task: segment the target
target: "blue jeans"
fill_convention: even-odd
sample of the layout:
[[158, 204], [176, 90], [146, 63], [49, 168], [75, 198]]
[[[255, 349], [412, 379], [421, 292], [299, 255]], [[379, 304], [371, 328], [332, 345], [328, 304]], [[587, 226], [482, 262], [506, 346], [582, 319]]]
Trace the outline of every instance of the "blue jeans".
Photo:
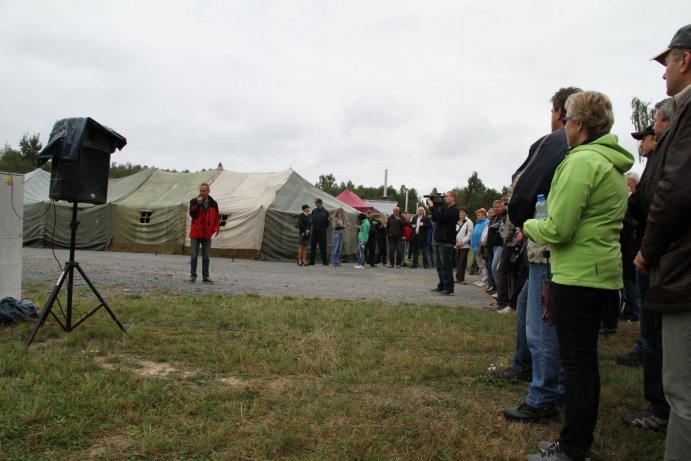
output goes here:
[[495, 246], [493, 249], [493, 255], [491, 263], [491, 268], [493, 284], [492, 286], [496, 289], [498, 284], [497, 279], [499, 277], [498, 270], [499, 263], [501, 259], [501, 256], [503, 248], [502, 246]]
[[391, 265], [401, 266], [403, 260], [404, 248], [404, 242], [402, 236], [389, 236], [389, 242], [388, 240], [389, 250], [389, 260]]
[[333, 233], [332, 236], [332, 245], [331, 264], [340, 264], [340, 253], [343, 240], [343, 234], [339, 234]]
[[203, 279], [209, 278], [210, 249], [211, 243], [211, 239], [201, 239], [191, 238], [191, 273], [190, 271], [191, 277], [197, 277], [197, 262], [199, 246], [201, 245], [202, 251], [202, 275]]
[[366, 263], [365, 253], [366, 249], [366, 242], [358, 242], [357, 254], [358, 264], [359, 266], [363, 266], [364, 267]]
[[529, 284], [525, 283], [518, 297], [516, 307], [516, 348], [513, 362], [511, 368], [515, 371], [520, 373], [532, 369], [532, 360], [526, 337], [526, 317], [528, 300]]
[[541, 299], [541, 293], [543, 282], [550, 279], [550, 266], [546, 264], [539, 264], [529, 263], [528, 294], [526, 317], [526, 337], [528, 346], [530, 350], [532, 363], [532, 378], [526, 402], [533, 407], [540, 407], [554, 403], [558, 395], [562, 394], [564, 388], [560, 378], [560, 372], [561, 368], [559, 344], [557, 336], [557, 328], [553, 325], [548, 327], [542, 319], [543, 307]]
[[441, 290], [446, 290], [450, 292], [454, 292], [454, 280], [452, 264], [453, 264], [452, 259], [454, 255], [452, 246], [437, 245], [433, 245], [433, 249], [435, 253], [437, 263], [436, 268], [439, 280], [437, 287]]

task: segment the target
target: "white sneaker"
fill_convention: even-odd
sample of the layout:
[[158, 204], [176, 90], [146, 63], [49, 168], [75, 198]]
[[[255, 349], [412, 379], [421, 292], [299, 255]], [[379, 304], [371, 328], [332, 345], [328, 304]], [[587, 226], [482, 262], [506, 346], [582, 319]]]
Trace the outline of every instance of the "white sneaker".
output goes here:
[[498, 313], [503, 314], [509, 314], [513, 313], [513, 310], [508, 306], [505, 307], [497, 311]]
[[491, 296], [496, 299], [498, 298], [498, 294], [497, 293], [493, 293]]
[[364, 269], [364, 266], [358, 265], [354, 266], [355, 269]]
[[478, 287], [485, 288], [488, 286], [486, 282], [477, 282], [476, 284]]

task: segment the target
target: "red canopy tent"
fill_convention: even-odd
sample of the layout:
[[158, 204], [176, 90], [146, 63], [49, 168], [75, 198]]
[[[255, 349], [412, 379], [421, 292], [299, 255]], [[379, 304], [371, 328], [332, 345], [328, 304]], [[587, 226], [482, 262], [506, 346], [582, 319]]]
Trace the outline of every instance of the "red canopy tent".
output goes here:
[[367, 203], [363, 200], [356, 194], [352, 192], [346, 188], [344, 191], [339, 194], [336, 198], [361, 212], [366, 212], [367, 210], [371, 210], [374, 212], [379, 212], [375, 208]]

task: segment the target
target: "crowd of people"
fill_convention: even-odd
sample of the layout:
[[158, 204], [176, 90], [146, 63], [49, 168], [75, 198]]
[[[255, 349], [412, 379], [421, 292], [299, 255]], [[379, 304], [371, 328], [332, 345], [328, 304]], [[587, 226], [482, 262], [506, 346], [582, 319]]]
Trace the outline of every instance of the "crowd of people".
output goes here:
[[[621, 416], [627, 427], [666, 432], [665, 460], [691, 460], [691, 199], [691, 183], [685, 176], [691, 169], [691, 25], [680, 28], [665, 51], [653, 59], [663, 65], [668, 97], [655, 106], [655, 124], [631, 135], [640, 142], [639, 155], [648, 159], [642, 176], [628, 172], [635, 160], [610, 131], [615, 121], [611, 102], [605, 94], [573, 87], [560, 88], [551, 98], [550, 132], [528, 147], [528, 156], [512, 176], [508, 195], [493, 202], [491, 208], [474, 210], [475, 222], [466, 208], [458, 205], [454, 190], [427, 200], [427, 209], [419, 207], [416, 214], [403, 214], [396, 206], [390, 216], [361, 213], [355, 224], [358, 230], [357, 269], [380, 266], [420, 268], [436, 268], [438, 283], [431, 291], [441, 296], [453, 296], [455, 284], [465, 284], [465, 272], [477, 271], [477, 284], [494, 298], [488, 306], [502, 313], [515, 313], [516, 337], [514, 356], [508, 368], [488, 371], [493, 379], [529, 384], [524, 401], [504, 407], [503, 414], [508, 422], [528, 423], [556, 421], [561, 411], [565, 412], [558, 440], [539, 442], [539, 452], [527, 456], [528, 460], [589, 460], [597, 421], [601, 386], [597, 350], [599, 337], [616, 333], [618, 318], [640, 322], [640, 334], [631, 352], [616, 359], [622, 365], [643, 367], [643, 396], [648, 403], [641, 411]], [[305, 204], [299, 220], [298, 265], [314, 265], [318, 245], [322, 264], [340, 267], [343, 232], [349, 225], [341, 208], [329, 214], [319, 198], [313, 211]], [[208, 281], [208, 234], [219, 230], [206, 219], [215, 212], [207, 185], [202, 185], [199, 197], [191, 201], [193, 251], [191, 281], [196, 280], [196, 252], [200, 244], [204, 254], [203, 281]], [[332, 257], [327, 261], [326, 234], [332, 225]]]

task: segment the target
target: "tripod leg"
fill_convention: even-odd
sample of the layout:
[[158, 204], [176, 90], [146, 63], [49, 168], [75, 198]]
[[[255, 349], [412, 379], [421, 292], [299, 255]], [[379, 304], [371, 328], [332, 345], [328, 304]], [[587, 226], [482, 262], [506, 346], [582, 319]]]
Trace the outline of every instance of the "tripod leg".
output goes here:
[[29, 337], [25, 343], [27, 347], [30, 346], [38, 331], [45, 321], [51, 311], [53, 306], [69, 272], [72, 271], [73, 267], [70, 263], [66, 263], [65, 267], [51, 293], [35, 324], [33, 329]]
[[77, 269], [91, 290], [98, 299], [109, 314], [114, 322], [116, 323], [123, 332], [126, 332], [125, 328], [117, 318], [114, 313], [110, 308], [104, 298], [100, 294], [96, 288], [92, 283], [86, 274], [82, 269], [79, 264], [75, 262], [74, 264]]

